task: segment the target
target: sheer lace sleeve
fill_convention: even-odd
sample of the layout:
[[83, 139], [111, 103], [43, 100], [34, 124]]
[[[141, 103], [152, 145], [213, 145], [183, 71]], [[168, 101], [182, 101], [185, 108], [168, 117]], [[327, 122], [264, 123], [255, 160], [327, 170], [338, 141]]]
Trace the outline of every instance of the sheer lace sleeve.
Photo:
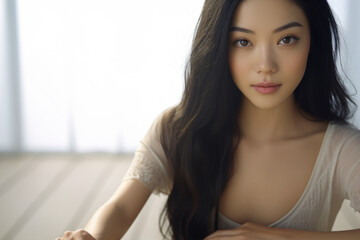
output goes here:
[[340, 184], [340, 188], [343, 195], [346, 199], [350, 200], [350, 206], [356, 211], [360, 212], [360, 131], [352, 127], [347, 127], [342, 136], [343, 141], [339, 143], [338, 162], [338, 180], [337, 180]]
[[168, 167], [164, 151], [160, 142], [161, 125], [161, 121], [163, 114], [161, 114], [154, 122], [146, 134], [139, 147], [136, 151], [134, 157], [130, 166], [125, 175], [124, 180], [133, 179], [137, 179], [141, 182], [152, 192], [156, 194], [160, 193], [169, 194], [170, 190], [170, 180], [168, 174]]

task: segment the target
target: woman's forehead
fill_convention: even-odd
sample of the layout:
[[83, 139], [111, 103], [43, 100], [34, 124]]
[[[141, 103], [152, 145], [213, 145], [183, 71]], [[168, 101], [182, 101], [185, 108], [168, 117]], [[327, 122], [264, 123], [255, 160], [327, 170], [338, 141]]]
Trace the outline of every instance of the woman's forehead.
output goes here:
[[253, 31], [260, 30], [258, 31], [267, 30], [272, 30], [289, 23], [293, 22], [297, 22], [303, 25], [307, 25], [307, 19], [305, 14], [301, 8], [292, 0], [243, 0], [237, 7], [233, 15], [232, 22], [232, 26], [242, 27], [252, 29]]

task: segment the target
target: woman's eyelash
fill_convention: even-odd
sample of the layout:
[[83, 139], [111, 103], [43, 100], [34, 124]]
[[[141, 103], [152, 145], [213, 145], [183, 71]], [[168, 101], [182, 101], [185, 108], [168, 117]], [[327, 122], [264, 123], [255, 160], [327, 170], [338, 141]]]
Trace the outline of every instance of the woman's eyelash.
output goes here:
[[[278, 42], [278, 44], [285, 45], [289, 45], [293, 44], [299, 40], [299, 39], [297, 36], [293, 35], [285, 35], [287, 36], [283, 36]], [[251, 42], [249, 40], [245, 39], [238, 39], [234, 41], [233, 40], [232, 44], [234, 47], [243, 48], [251, 46]]]
[[297, 36], [293, 35], [287, 35], [283, 37], [282, 37], [279, 42], [279, 43], [283, 42], [283, 45], [290, 45], [294, 43], [300, 39]]
[[233, 42], [233, 46], [241, 48], [243, 47], [247, 47], [250, 43], [251, 42], [245, 39], [238, 39]]

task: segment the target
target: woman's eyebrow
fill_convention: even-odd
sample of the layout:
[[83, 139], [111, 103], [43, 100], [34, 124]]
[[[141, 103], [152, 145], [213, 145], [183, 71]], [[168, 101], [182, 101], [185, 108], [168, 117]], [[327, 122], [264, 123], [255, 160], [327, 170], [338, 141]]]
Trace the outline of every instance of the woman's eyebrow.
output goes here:
[[273, 33], [281, 32], [282, 31], [289, 28], [296, 27], [302, 27], [304, 26], [297, 22], [292, 22], [290, 23], [289, 23], [274, 30]]
[[[287, 29], [289, 28], [296, 27], [303, 27], [303, 25], [297, 22], [291, 22], [287, 24], [285, 24], [285, 25], [275, 29], [274, 31], [273, 29], [273, 33], [277, 33]], [[229, 31], [231, 32], [233, 31], [237, 31], [251, 34], [255, 34], [255, 32], [249, 29], [239, 27], [233, 26], [235, 27], [230, 27]]]

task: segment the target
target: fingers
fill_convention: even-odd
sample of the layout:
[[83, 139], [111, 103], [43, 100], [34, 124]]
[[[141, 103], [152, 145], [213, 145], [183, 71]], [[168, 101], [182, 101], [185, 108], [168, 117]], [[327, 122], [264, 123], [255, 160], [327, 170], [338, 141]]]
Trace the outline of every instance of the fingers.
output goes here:
[[233, 229], [231, 230], [221, 230], [217, 231], [214, 233], [205, 238], [204, 240], [219, 239], [230, 239], [230, 237], [237, 236], [241, 233], [241, 230], [237, 229]]
[[63, 238], [64, 237], [70, 238], [72, 234], [72, 232], [71, 231], [67, 231], [63, 234]]
[[206, 238], [206, 240], [253, 240], [251, 239], [245, 238], [244, 236], [236, 235], [233, 235], [229, 236], [215, 236], [210, 238]]
[[[274, 230], [268, 227], [253, 223], [244, 223], [243, 225], [238, 228], [227, 230], [219, 230], [208, 236], [203, 240], [211, 240], [222, 239], [227, 240], [236, 239], [240, 240], [241, 239], [259, 239], [253, 237], [260, 235], [260, 232], [263, 232], [267, 230], [269, 231], [273, 231]], [[264, 237], [267, 237], [265, 232]], [[263, 239], [267, 239], [269, 238], [265, 238]]]
[[56, 238], [56, 240], [97, 240], [93, 237], [87, 232], [84, 230], [80, 229], [76, 231], [66, 231], [61, 238]]

